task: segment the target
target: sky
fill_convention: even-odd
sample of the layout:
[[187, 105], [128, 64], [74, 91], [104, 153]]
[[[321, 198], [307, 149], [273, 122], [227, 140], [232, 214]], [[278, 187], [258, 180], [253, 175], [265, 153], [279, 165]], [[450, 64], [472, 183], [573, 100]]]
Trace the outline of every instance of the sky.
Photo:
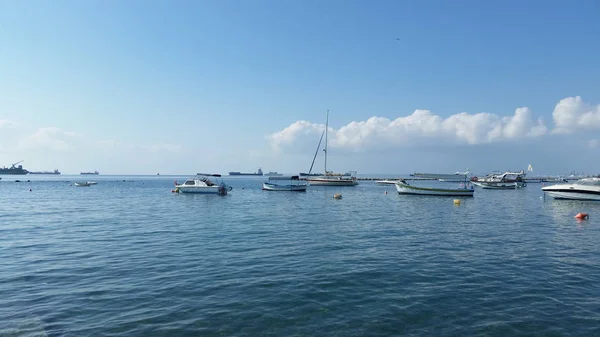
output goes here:
[[[97, 170], [104, 174], [192, 174], [196, 172], [269, 171], [292, 173], [308, 171], [329, 111], [328, 148], [328, 170], [339, 172], [355, 170], [360, 174], [435, 172], [521, 170], [531, 164], [537, 174], [600, 173], [600, 1], [504, 1], [446, 0], [402, 1], [313, 0], [117, 1], [16, 1], [0, 0], [0, 167], [20, 161], [27, 170], [59, 170], [66, 174]], [[323, 172], [323, 151], [319, 152], [314, 171]]]

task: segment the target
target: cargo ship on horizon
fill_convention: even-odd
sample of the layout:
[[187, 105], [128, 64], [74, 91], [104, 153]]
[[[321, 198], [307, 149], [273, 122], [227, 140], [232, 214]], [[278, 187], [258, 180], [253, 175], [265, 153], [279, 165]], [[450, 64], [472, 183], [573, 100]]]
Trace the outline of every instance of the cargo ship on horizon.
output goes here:
[[263, 176], [263, 173], [261, 168], [259, 168], [257, 172], [251, 173], [246, 173], [235, 171], [229, 172], [229, 175], [232, 176]]
[[18, 162], [13, 164], [12, 164], [10, 168], [4, 167], [0, 168], [0, 175], [25, 175], [29, 173], [29, 171], [25, 169], [23, 169], [22, 165], [15, 166], [18, 164], [24, 161], [22, 160]]
[[97, 171], [93, 171], [95, 172], [81, 172], [80, 175], [99, 175], [99, 172]]
[[53, 170], [55, 171], [32, 171], [28, 173], [30, 174], [47, 175], [59, 175], [62, 173], [57, 169]]

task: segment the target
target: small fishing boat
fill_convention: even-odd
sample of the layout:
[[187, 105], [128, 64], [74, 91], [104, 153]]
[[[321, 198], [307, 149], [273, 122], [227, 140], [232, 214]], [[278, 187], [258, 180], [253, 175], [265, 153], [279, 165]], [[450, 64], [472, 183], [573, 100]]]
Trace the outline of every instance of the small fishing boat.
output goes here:
[[[208, 174], [198, 173], [195, 177], [188, 179], [183, 183], [179, 184], [175, 180], [175, 188], [172, 192], [179, 193], [186, 193], [209, 194], [227, 195], [228, 192], [232, 190], [231, 186], [227, 185], [220, 179], [222, 175], [218, 174]], [[217, 177], [219, 181], [215, 183], [213, 180], [217, 180]]]
[[475, 177], [471, 178], [471, 183], [484, 189], [515, 189], [522, 188], [528, 186], [524, 179], [525, 175], [523, 170], [519, 172], [506, 172], [502, 174], [493, 173], [486, 176], [482, 178]]
[[399, 194], [421, 195], [438, 196], [465, 196], [472, 197], [474, 194], [474, 190], [473, 186], [470, 186], [468, 182], [461, 184], [459, 188], [453, 189], [440, 188], [428, 187], [422, 187], [416, 186], [409, 184], [406, 180], [402, 179], [395, 183], [395, 186]]
[[[273, 191], [292, 191], [305, 192], [308, 185], [300, 182], [299, 176], [272, 176], [268, 178], [268, 182], [263, 182], [262, 190]], [[274, 181], [286, 181], [287, 183], [282, 184], [273, 182]]]
[[87, 187], [98, 184], [95, 182], [76, 182], [73, 184], [77, 187]]

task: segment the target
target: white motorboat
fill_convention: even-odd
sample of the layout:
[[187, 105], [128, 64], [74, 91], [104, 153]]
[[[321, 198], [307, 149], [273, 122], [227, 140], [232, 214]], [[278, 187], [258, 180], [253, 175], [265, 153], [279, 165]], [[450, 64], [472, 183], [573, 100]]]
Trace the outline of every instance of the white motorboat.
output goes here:
[[460, 188], [450, 189], [444, 188], [424, 187], [416, 186], [409, 184], [406, 180], [402, 179], [395, 183], [395, 186], [399, 194], [423, 195], [436, 196], [465, 196], [470, 197], [474, 196], [474, 188], [468, 182], [461, 184]]
[[519, 172], [507, 172], [500, 174], [494, 173], [486, 176], [482, 178], [475, 177], [471, 178], [471, 184], [481, 187], [485, 189], [513, 189], [522, 188], [527, 186], [527, 184], [524, 180], [525, 174], [523, 170]]
[[87, 187], [98, 184], [95, 182], [76, 182], [73, 184], [77, 187]]
[[[221, 175], [219, 174], [206, 174], [198, 173], [195, 177], [188, 179], [183, 183], [179, 184], [175, 180], [175, 188], [174, 192], [179, 193], [186, 193], [209, 194], [227, 195], [228, 192], [232, 190], [231, 186], [227, 185], [220, 179]], [[217, 180], [218, 177], [219, 181], [214, 183], [213, 179]]]
[[324, 157], [324, 170], [325, 174], [321, 176], [310, 176], [314, 162], [319, 151], [319, 148], [322, 140], [323, 134], [322, 135], [317, 148], [311, 167], [309, 171], [309, 175], [306, 179], [310, 185], [317, 186], [354, 186], [359, 184], [356, 177], [356, 171], [350, 171], [346, 173], [342, 174], [337, 174], [327, 170], [328, 141], [328, 116], [329, 112], [327, 109], [325, 130], [323, 132], [325, 136]]
[[585, 200], [589, 200], [600, 201], [600, 178], [583, 178], [572, 183], [558, 184], [542, 187], [542, 191], [556, 199]]
[[[300, 182], [299, 176], [272, 176], [268, 178], [268, 182], [263, 182], [262, 190], [273, 191], [292, 191], [305, 192], [308, 185]], [[288, 183], [275, 183], [274, 181], [284, 181]]]
[[379, 180], [375, 182], [377, 183], [375, 184], [382, 185], [388, 185], [392, 184], [392, 185], [396, 183], [399, 180]]

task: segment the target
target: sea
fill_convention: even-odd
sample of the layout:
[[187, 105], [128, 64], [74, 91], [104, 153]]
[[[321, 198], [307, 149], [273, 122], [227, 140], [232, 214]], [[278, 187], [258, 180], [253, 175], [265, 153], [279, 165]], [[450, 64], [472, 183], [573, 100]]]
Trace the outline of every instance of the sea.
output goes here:
[[[233, 189], [227, 196], [172, 194], [174, 180], [184, 181], [185, 176], [2, 176], [0, 183], [0, 336], [439, 336], [600, 336], [600, 203], [555, 200], [543, 196], [540, 183], [516, 190], [477, 190], [472, 198], [437, 197], [398, 195], [393, 185], [378, 185], [373, 181], [362, 181], [355, 187], [309, 187], [306, 193], [261, 191], [262, 177], [222, 177]], [[97, 181], [91, 187], [74, 187], [74, 181]], [[581, 211], [590, 214], [589, 220], [579, 221], [573, 217]], [[457, 183], [437, 183], [452, 187]]]

